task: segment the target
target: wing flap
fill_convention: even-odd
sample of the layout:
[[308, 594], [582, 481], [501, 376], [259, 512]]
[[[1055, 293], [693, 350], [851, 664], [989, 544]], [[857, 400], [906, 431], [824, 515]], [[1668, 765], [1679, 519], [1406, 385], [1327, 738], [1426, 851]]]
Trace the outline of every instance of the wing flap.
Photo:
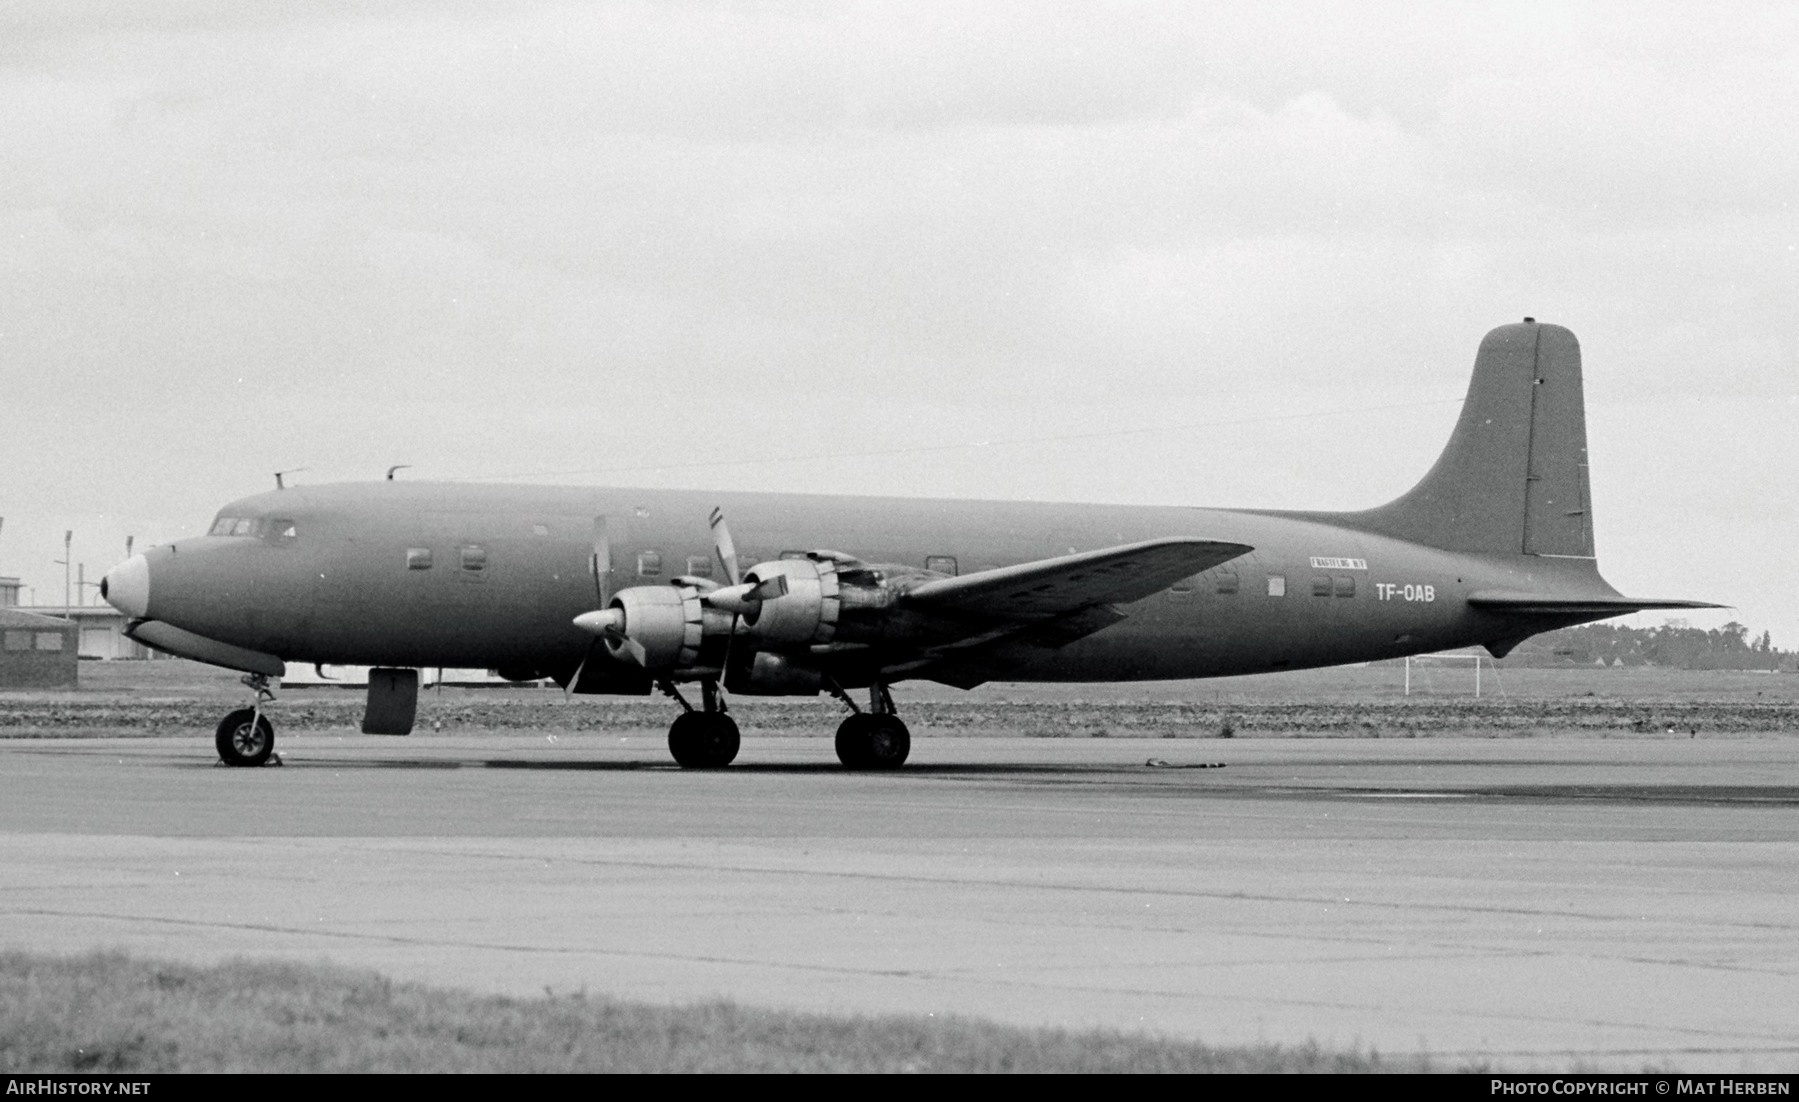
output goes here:
[[906, 592], [904, 601], [930, 609], [1009, 619], [1036, 619], [1059, 616], [1094, 605], [1131, 602], [1153, 594], [1179, 580], [1246, 554], [1254, 548], [1238, 543], [1191, 538], [1161, 538], [926, 582]]

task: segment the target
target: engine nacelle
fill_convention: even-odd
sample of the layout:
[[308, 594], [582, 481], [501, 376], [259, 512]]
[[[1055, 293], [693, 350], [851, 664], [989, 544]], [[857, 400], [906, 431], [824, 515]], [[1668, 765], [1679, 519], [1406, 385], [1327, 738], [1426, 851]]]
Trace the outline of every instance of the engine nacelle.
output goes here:
[[[703, 665], [703, 659], [710, 657], [708, 642], [716, 639], [721, 647], [731, 632], [731, 617], [704, 607], [699, 591], [689, 586], [636, 586], [619, 591], [607, 607], [623, 614], [617, 634], [603, 635], [606, 647], [617, 658], [637, 661], [644, 669], [654, 671], [678, 671]], [[633, 654], [624, 639], [641, 648], [641, 654]]]
[[833, 561], [809, 559], [782, 559], [759, 564], [744, 576], [745, 585], [759, 585], [777, 577], [785, 579], [786, 591], [783, 595], [761, 601], [746, 611], [743, 618], [751, 633], [760, 640], [787, 645], [827, 644], [835, 637], [841, 605], [837, 565]]

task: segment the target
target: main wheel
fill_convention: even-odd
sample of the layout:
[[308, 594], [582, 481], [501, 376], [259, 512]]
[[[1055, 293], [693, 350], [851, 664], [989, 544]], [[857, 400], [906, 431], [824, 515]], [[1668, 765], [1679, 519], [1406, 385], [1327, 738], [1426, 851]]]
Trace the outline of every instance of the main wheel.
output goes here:
[[684, 768], [719, 768], [731, 764], [740, 748], [740, 732], [734, 720], [724, 713], [695, 711], [682, 713], [671, 725], [668, 738], [669, 749], [676, 762]]
[[844, 767], [857, 770], [882, 770], [899, 768], [908, 757], [910, 745], [909, 729], [898, 717], [890, 714], [858, 713], [846, 718], [838, 729], [835, 742], [838, 756]]
[[221, 760], [227, 765], [243, 767], [260, 766], [266, 763], [272, 754], [274, 745], [274, 729], [267, 717], [258, 715], [254, 709], [245, 708], [229, 713], [216, 727], [215, 744]]

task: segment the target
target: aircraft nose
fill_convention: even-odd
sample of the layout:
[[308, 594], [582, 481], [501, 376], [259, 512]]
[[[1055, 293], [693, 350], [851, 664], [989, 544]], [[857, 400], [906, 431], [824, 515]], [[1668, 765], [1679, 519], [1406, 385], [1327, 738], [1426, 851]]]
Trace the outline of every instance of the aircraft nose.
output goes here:
[[146, 616], [148, 607], [149, 569], [147, 561], [143, 555], [137, 554], [111, 569], [102, 579], [100, 592], [103, 598], [116, 609], [132, 619], [140, 619]]

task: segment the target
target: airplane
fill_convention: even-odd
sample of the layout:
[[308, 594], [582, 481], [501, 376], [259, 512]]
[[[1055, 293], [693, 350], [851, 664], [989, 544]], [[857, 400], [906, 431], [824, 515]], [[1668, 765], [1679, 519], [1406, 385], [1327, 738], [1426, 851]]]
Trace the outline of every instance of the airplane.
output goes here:
[[[104, 576], [102, 595], [129, 618], [127, 634], [152, 648], [242, 672], [255, 700], [219, 722], [214, 745], [227, 765], [260, 766], [272, 757], [275, 731], [263, 709], [287, 663], [372, 666], [362, 726], [370, 734], [409, 734], [415, 721], [419, 668], [486, 667], [513, 681], [553, 679], [571, 694], [667, 695], [681, 706], [668, 731], [669, 752], [683, 768], [723, 768], [741, 748], [728, 697], [832, 695], [849, 709], [834, 740], [839, 760], [850, 770], [892, 770], [907, 761], [911, 739], [889, 689], [918, 678], [968, 689], [991, 680], [1037, 683], [1187, 679], [1337, 665], [1483, 644], [1496, 658], [1543, 631], [1647, 609], [1719, 608], [1704, 602], [1623, 597], [1599, 575], [1593, 544], [1580, 348], [1569, 329], [1528, 319], [1491, 330], [1481, 343], [1459, 421], [1435, 465], [1410, 491], [1363, 512], [1330, 512], [414, 482], [393, 480], [279, 488], [225, 505], [207, 533], [136, 554]], [[680, 690], [698, 684], [698, 707]]]

